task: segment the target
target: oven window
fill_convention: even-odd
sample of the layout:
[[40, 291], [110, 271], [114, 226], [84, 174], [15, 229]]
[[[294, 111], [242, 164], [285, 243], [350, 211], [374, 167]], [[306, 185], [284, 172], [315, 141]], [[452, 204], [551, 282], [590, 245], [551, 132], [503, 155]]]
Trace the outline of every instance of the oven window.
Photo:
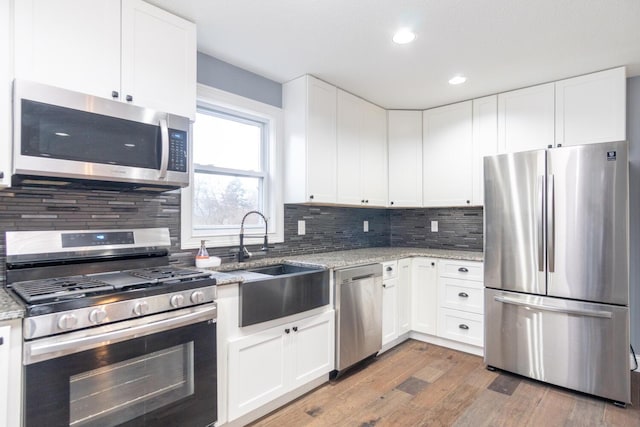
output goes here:
[[111, 427], [123, 423], [194, 394], [194, 368], [193, 341], [75, 375], [70, 377], [70, 415], [69, 426]]

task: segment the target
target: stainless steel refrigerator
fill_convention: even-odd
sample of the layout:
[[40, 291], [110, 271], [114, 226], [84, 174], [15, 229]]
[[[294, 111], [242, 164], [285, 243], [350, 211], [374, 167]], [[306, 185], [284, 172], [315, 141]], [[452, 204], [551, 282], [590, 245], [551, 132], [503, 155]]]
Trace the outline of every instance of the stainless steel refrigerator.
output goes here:
[[485, 218], [484, 273], [485, 293], [485, 361], [487, 365], [553, 384], [610, 399], [621, 404], [630, 403], [628, 238], [628, 145], [623, 141], [490, 156], [484, 158], [485, 192], [484, 214]]

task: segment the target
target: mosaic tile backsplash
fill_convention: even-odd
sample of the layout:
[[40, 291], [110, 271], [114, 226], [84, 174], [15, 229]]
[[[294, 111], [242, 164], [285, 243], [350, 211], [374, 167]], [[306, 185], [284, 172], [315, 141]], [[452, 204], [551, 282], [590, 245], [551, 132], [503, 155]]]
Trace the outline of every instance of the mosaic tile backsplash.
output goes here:
[[[285, 242], [275, 244], [268, 255], [275, 256], [312, 253], [373, 247], [399, 246], [482, 251], [482, 208], [397, 209], [351, 208], [327, 206], [285, 205]], [[180, 191], [157, 194], [117, 193], [119, 192], [21, 188], [0, 190], [0, 281], [4, 280], [5, 256], [5, 231], [25, 230], [72, 229], [107, 229], [125, 226], [134, 228], [153, 227], [168, 227], [170, 231], [172, 263], [192, 265], [195, 252], [180, 250]], [[209, 248], [210, 255], [222, 256], [223, 261], [230, 261], [230, 248]], [[306, 220], [306, 235], [297, 235], [298, 220]], [[439, 221], [439, 233], [430, 232], [430, 220]], [[363, 232], [363, 221], [368, 221], [369, 231]], [[249, 250], [258, 248], [250, 246]]]

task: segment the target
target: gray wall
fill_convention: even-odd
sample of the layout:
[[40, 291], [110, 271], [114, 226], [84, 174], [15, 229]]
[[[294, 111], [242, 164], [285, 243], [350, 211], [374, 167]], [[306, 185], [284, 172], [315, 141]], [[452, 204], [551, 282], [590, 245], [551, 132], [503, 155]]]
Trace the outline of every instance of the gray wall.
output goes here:
[[631, 342], [637, 352], [640, 352], [640, 76], [627, 79], [627, 137], [630, 143], [630, 286]]
[[278, 107], [282, 108], [282, 85], [279, 83], [202, 53], [198, 51], [197, 62], [197, 82], [245, 97]]

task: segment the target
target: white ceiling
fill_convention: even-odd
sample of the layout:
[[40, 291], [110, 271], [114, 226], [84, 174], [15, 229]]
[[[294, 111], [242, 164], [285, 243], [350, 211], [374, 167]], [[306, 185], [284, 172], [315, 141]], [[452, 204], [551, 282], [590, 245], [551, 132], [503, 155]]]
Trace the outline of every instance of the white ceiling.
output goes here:
[[[423, 109], [627, 64], [627, 76], [640, 75], [640, 0], [179, 0], [147, 0], [152, 3], [197, 23], [199, 51], [281, 83], [308, 73], [386, 108], [403, 109]], [[407, 45], [395, 45], [390, 38], [398, 27], [411, 27], [417, 34], [416, 41]], [[464, 85], [450, 86], [447, 79], [458, 73], [466, 75], [468, 80]]]

